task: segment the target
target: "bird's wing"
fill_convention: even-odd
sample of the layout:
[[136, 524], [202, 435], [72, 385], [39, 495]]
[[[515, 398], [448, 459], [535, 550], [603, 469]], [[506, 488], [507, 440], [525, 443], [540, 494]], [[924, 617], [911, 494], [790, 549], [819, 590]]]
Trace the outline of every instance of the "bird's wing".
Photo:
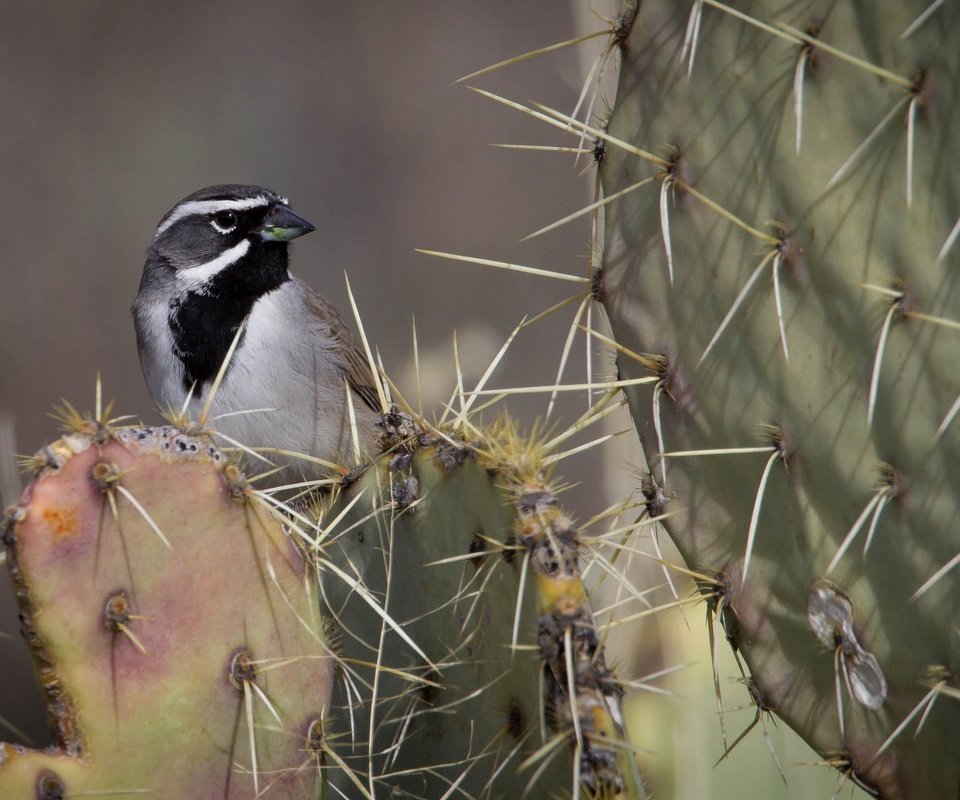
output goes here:
[[382, 410], [378, 394], [366, 355], [356, 343], [349, 329], [336, 309], [321, 296], [306, 284], [302, 284], [305, 291], [307, 305], [328, 327], [330, 332], [340, 345], [339, 353], [342, 358], [342, 370], [350, 386], [369, 408], [378, 413]]

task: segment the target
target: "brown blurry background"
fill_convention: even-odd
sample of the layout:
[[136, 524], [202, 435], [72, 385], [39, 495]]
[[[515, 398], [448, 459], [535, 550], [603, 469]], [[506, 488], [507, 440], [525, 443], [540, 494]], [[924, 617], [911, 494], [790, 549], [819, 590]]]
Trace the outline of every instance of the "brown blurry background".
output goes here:
[[[488, 142], [574, 143], [568, 137], [452, 84], [456, 78], [504, 58], [574, 36], [577, 23], [602, 26], [583, 4], [551, 0], [435, 0], [416, 2], [124, 2], [2, 0], [0, 4], [0, 410], [15, 417], [19, 452], [33, 452], [57, 431], [47, 412], [60, 397], [91, 410], [97, 371], [118, 412], [159, 421], [141, 379], [129, 310], [153, 228], [166, 210], [197, 187], [224, 182], [260, 183], [283, 193], [318, 230], [293, 246], [293, 269], [349, 313], [342, 278], [347, 269], [370, 337], [380, 348], [387, 366], [412, 395], [410, 318], [416, 316], [427, 397], [446, 395], [453, 385], [451, 332], [457, 328], [466, 372], [475, 380], [520, 318], [568, 296], [572, 286], [416, 255], [417, 246], [584, 273], [587, 250], [584, 221], [523, 245], [518, 239], [587, 202], [590, 178], [579, 179], [571, 157], [547, 153], [524, 153], [487, 147]], [[482, 77], [477, 84], [520, 100], [533, 98], [571, 112], [590, 58], [602, 48], [603, 39]], [[28, 656], [19, 639], [8, 576], [0, 572], [0, 714], [43, 744], [48, 738]], [[552, 383], [570, 314], [522, 334], [517, 357], [506, 363], [491, 384]], [[528, 423], [545, 406], [539, 399], [534, 406], [510, 405]], [[586, 474], [597, 469], [596, 456], [575, 465]], [[583, 369], [574, 363], [569, 374], [582, 380]], [[601, 507], [593, 497], [583, 513]]]

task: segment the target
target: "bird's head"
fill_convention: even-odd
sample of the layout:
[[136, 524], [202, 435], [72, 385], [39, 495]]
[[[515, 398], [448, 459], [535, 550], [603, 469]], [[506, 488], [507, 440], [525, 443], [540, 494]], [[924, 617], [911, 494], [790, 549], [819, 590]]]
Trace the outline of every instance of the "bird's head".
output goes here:
[[291, 210], [287, 199], [270, 190], [254, 185], [229, 184], [206, 187], [184, 198], [160, 220], [148, 251], [148, 265], [167, 271], [172, 270], [174, 279], [182, 290], [204, 293], [226, 289], [256, 293], [268, 292], [287, 279], [287, 243], [314, 230], [314, 226]]

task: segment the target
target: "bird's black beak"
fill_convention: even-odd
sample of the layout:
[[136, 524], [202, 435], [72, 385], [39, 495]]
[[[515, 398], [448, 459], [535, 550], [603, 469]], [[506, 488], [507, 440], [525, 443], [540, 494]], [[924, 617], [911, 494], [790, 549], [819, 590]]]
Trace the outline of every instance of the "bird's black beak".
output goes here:
[[258, 228], [253, 231], [265, 242], [287, 242], [316, 230], [315, 226], [295, 213], [285, 205], [279, 205], [273, 208]]

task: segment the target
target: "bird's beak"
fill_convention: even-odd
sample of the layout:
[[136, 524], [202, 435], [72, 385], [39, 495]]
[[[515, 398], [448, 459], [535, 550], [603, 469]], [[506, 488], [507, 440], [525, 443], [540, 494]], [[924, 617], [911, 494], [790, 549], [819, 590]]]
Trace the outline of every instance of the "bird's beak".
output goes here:
[[316, 230], [315, 226], [285, 206], [279, 205], [273, 209], [254, 232], [265, 242], [287, 242]]

